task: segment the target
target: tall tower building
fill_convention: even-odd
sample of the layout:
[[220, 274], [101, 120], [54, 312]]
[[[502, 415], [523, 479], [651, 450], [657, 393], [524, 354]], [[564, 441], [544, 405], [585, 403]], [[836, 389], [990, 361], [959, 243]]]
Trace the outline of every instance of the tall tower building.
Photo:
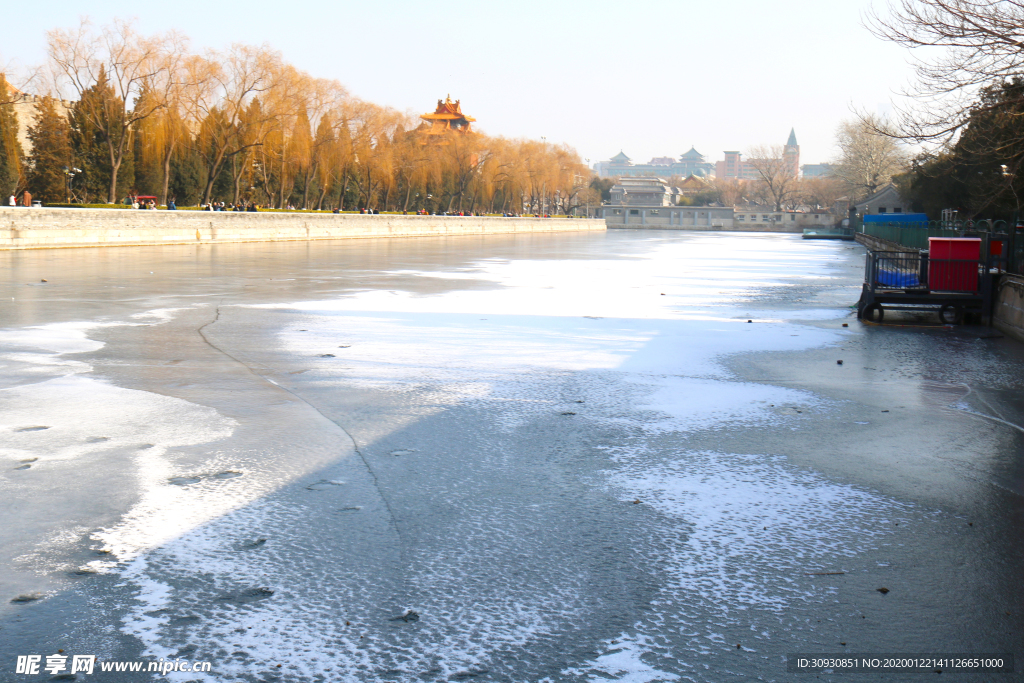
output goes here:
[[787, 168], [793, 177], [799, 177], [799, 146], [795, 134], [795, 129], [791, 129], [790, 135], [784, 148], [784, 158]]

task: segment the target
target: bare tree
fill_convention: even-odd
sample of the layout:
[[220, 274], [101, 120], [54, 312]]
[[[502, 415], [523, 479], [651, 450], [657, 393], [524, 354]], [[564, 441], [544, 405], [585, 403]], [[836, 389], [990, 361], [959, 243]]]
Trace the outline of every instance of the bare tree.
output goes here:
[[280, 55], [265, 46], [255, 47], [234, 43], [226, 54], [211, 53], [202, 60], [191, 60], [190, 65], [197, 72], [189, 81], [201, 86], [189, 90], [186, 105], [193, 126], [199, 130], [198, 137], [207, 168], [207, 180], [202, 199], [203, 204], [210, 203], [214, 184], [225, 163], [254, 146], [261, 145], [271, 124], [277, 116], [277, 110], [268, 103], [254, 101], [258, 96], [275, 103], [279, 98], [267, 97], [278, 83], [277, 77], [281, 71]]
[[145, 37], [136, 32], [132, 23], [118, 19], [95, 35], [88, 19], [82, 19], [76, 29], [56, 29], [48, 32], [48, 55], [57, 90], [69, 87], [80, 97], [105, 76], [114, 96], [105, 100], [101, 106], [83, 108], [82, 112], [103, 138], [109, 155], [111, 174], [108, 195], [108, 203], [116, 203], [118, 172], [130, 147], [131, 134], [137, 123], [166, 107], [166, 99], [161, 97], [139, 98], [145, 86], [161, 80], [160, 75], [172, 60], [167, 53], [184, 46], [183, 41], [171, 40], [165, 36]]
[[735, 178], [716, 178], [711, 181], [713, 186], [719, 193], [721, 198], [720, 201], [725, 206], [735, 206], [741, 203], [745, 189], [746, 181]]
[[835, 209], [837, 201], [847, 194], [848, 188], [842, 180], [831, 176], [825, 177], [802, 178], [799, 185], [799, 192], [802, 202], [810, 206], [831, 211]]
[[917, 82], [904, 91], [910, 104], [899, 109], [891, 126], [881, 126], [880, 131], [912, 141], [950, 142], [967, 123], [971, 114], [987, 104], [979, 102], [978, 94], [982, 88], [1008, 80], [1024, 71], [1024, 0], [892, 0], [887, 17], [873, 11], [868, 18], [868, 28], [877, 36], [917, 51], [915, 67]]
[[906, 170], [909, 162], [908, 156], [902, 145], [895, 139], [877, 132], [884, 124], [875, 116], [868, 116], [860, 120], [842, 122], [836, 132], [836, 143], [841, 153], [832, 170], [833, 176], [844, 182], [851, 194], [859, 196], [872, 194], [890, 181], [892, 177]]
[[750, 148], [746, 161], [757, 174], [757, 182], [764, 190], [766, 195], [775, 206], [775, 211], [781, 211], [783, 206], [795, 193], [797, 181], [789, 160], [785, 158], [784, 147], [780, 145], [761, 145]]

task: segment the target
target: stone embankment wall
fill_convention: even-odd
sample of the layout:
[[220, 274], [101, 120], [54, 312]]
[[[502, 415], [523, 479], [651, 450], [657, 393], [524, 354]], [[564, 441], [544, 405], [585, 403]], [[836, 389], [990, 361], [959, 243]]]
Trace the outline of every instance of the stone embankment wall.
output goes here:
[[157, 211], [108, 209], [4, 208], [0, 209], [0, 250], [47, 248], [276, 241], [297, 241], [365, 238], [495, 234], [605, 230], [604, 220], [587, 219], [527, 218], [336, 214], [216, 212], [194, 211]]
[[747, 225], [739, 224], [731, 224], [710, 226], [694, 225], [685, 225], [647, 224], [643, 225], [630, 223], [631, 224], [615, 223], [609, 217], [607, 228], [612, 229], [653, 230], [715, 231], [740, 232], [803, 233], [803, 226], [777, 225], [765, 225], [751, 224]]
[[1014, 275], [1002, 274], [997, 283], [992, 321], [992, 325], [1004, 333], [1020, 341], [1024, 341], [1024, 277]]

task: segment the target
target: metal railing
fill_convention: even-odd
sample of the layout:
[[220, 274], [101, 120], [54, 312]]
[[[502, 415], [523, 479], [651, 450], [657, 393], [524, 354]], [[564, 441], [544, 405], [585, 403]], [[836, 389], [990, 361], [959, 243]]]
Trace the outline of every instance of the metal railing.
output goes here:
[[978, 293], [981, 287], [979, 264], [978, 259], [930, 259], [927, 253], [890, 252], [870, 252], [866, 262], [865, 280], [873, 291], [884, 290], [897, 290], [909, 293], [947, 292], [966, 293]]
[[859, 222], [855, 227], [857, 232], [901, 245], [910, 249], [924, 250], [929, 248], [929, 237], [978, 237], [987, 236], [991, 249], [993, 266], [1014, 274], [1024, 274], [1024, 223], [1013, 227], [1004, 220], [984, 220], [909, 222]]

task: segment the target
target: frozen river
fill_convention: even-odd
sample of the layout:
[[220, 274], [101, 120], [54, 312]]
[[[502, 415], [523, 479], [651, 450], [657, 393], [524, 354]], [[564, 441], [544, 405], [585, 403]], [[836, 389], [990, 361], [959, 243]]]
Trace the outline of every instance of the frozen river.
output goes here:
[[[793, 235], [614, 231], [603, 233], [0, 252], [0, 487], [0, 681], [51, 680], [50, 673], [15, 674], [18, 655], [96, 655], [100, 661], [204, 661], [209, 673], [82, 673], [60, 680], [268, 682], [345, 681], [785, 681], [810, 677], [786, 672], [786, 653], [1024, 653], [1024, 354], [1019, 345], [984, 328], [864, 326], [852, 315], [863, 267], [863, 248], [846, 242], [805, 242]], [[906, 680], [906, 674], [858, 674], [861, 680]], [[955, 680], [993, 680], [992, 675], [957, 674]]]

